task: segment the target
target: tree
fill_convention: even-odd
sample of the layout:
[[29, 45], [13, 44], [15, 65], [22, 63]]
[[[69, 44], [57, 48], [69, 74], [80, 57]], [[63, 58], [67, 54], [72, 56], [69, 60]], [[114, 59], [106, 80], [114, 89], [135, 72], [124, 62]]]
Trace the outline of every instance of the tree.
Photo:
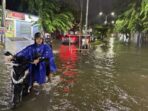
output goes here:
[[116, 20], [115, 30], [122, 33], [128, 32], [128, 33], [132, 31], [133, 32], [143, 32], [148, 31], [148, 20], [147, 22], [148, 18], [148, 3], [147, 3], [148, 1], [146, 0], [137, 0], [136, 2], [133, 0], [132, 0], [131, 4], [128, 5], [128, 9], [127, 9], [122, 13], [119, 15], [117, 21]]
[[64, 7], [63, 8], [62, 2], [61, 2], [57, 0], [31, 0], [27, 1], [29, 0], [26, 0], [22, 1], [22, 7], [23, 5], [23, 4], [27, 4], [28, 8], [29, 6], [29, 11], [32, 13], [39, 15], [39, 22], [45, 31], [50, 32], [50, 33], [53, 32], [57, 30], [66, 31], [70, 29], [73, 25], [74, 17], [71, 11], [68, 10], [66, 6]]
[[118, 32], [124, 33], [129, 32], [128, 27], [127, 29], [128, 21], [126, 20], [118, 19], [116, 22], [115, 26], [115, 30]]
[[141, 13], [141, 16], [143, 16], [142, 20], [144, 29], [143, 31], [148, 32], [148, 0], [143, 0], [142, 3], [140, 15]]
[[110, 28], [106, 25], [98, 25], [98, 24], [94, 26], [94, 31], [93, 32], [95, 36], [97, 36], [102, 40], [104, 40], [105, 37], [107, 37], [107, 33], [109, 29]]

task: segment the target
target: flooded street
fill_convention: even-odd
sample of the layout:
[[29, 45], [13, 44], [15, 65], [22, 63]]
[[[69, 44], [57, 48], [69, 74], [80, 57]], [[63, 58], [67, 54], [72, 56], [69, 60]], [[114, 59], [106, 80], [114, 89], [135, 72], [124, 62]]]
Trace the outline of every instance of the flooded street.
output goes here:
[[[12, 111], [148, 111], [148, 51], [148, 47], [143, 47], [139, 48], [134, 44], [127, 45], [127, 44], [120, 43], [113, 38], [110, 38], [108, 48], [99, 46], [86, 53], [89, 54], [80, 53], [76, 51], [77, 47], [72, 44], [70, 48], [66, 45], [62, 45], [58, 48], [59, 52], [56, 56], [56, 60], [59, 70], [58, 74], [61, 74], [61, 78], [62, 82], [58, 85], [53, 88], [50, 92], [45, 91], [41, 91], [41, 92], [38, 96], [30, 95], [26, 97], [18, 108]], [[0, 107], [0, 111], [11, 111], [9, 108], [10, 94], [11, 96], [10, 87], [10, 83], [9, 74], [6, 68], [3, 64], [2, 58], [0, 64]], [[3, 58], [1, 50], [0, 57]]]

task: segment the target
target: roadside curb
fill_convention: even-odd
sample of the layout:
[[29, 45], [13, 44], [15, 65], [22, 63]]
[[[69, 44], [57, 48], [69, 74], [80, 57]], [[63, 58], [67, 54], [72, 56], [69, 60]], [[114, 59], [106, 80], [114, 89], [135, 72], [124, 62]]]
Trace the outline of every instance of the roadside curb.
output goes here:
[[0, 43], [0, 49], [4, 48], [3, 44]]

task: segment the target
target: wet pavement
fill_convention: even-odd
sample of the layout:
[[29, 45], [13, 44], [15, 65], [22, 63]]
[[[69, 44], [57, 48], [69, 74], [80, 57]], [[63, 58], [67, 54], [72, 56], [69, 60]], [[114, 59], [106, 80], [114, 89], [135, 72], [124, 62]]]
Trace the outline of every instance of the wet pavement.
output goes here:
[[[74, 44], [69, 47], [65, 45], [58, 45], [58, 52], [60, 52], [56, 54], [56, 62], [59, 70], [58, 74], [60, 74], [62, 82], [57, 86], [53, 88], [50, 92], [42, 91], [38, 96], [30, 95], [24, 99], [20, 106], [13, 111], [148, 111], [148, 85], [147, 87], [148, 81], [148, 71], [147, 69], [148, 65], [147, 60], [148, 62], [148, 53], [147, 51], [148, 47], [143, 47], [139, 48], [132, 44], [122, 44], [117, 41], [113, 38], [110, 38], [109, 45], [106, 47], [102, 46], [98, 46], [85, 54], [81, 52], [76, 51], [77, 48]], [[6, 67], [2, 66], [3, 62], [0, 61], [1, 65], [0, 84], [1, 88], [0, 93], [0, 110], [5, 110], [9, 111], [9, 101], [11, 93], [10, 90], [10, 86], [9, 73], [6, 73]], [[0, 56], [2, 57], [2, 53]]]
[[5, 51], [9, 51], [14, 54], [19, 51], [21, 50], [27, 46], [33, 43], [33, 40], [29, 39], [19, 39], [15, 38], [17, 39], [12, 39], [6, 38], [6, 46], [5, 44], [6, 48], [5, 46]]
[[[25, 48], [27, 46], [34, 43], [34, 40], [26, 38], [21, 38], [23, 39], [19, 38], [15, 38], [15, 39], [10, 38], [6, 38], [6, 44], [5, 51], [9, 51], [14, 54]], [[53, 41], [53, 46], [54, 50], [53, 51], [54, 53], [58, 53], [57, 48], [58, 46], [59, 48], [59, 43], [61, 42], [54, 40]]]

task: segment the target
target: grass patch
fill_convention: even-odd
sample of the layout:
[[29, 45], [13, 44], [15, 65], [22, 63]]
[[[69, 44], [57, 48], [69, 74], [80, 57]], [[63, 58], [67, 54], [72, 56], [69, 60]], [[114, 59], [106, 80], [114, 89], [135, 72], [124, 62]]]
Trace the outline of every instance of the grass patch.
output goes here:
[[98, 40], [96, 41], [91, 43], [91, 45], [99, 45], [103, 43], [102, 41]]

